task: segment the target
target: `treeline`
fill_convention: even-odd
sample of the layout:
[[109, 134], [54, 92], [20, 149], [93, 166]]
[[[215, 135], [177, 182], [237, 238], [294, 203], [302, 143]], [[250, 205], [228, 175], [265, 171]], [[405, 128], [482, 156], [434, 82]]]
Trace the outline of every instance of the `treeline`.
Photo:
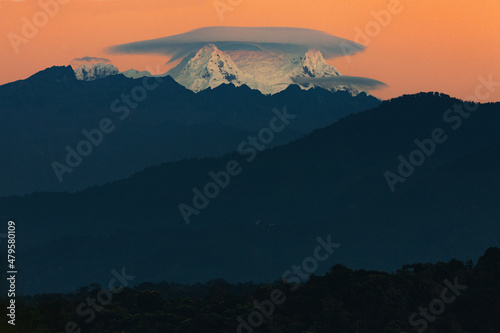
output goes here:
[[[96, 299], [106, 299], [98, 293], [103, 289], [97, 284], [84, 287], [71, 294], [48, 294], [18, 297], [16, 326], [17, 332], [131, 332], [163, 333], [170, 332], [194, 332], [199, 333], [222, 332], [274, 332], [278, 333], [347, 332], [457, 332], [486, 333], [500, 332], [500, 248], [489, 248], [476, 265], [453, 260], [447, 263], [406, 265], [394, 273], [350, 269], [342, 265], [336, 265], [324, 276], [312, 276], [305, 282], [292, 278], [287, 281], [278, 281], [272, 284], [231, 284], [223, 280], [214, 280], [205, 284], [185, 285], [162, 282], [158, 284], [146, 283], [118, 291], [107, 305], [92, 301]], [[2, 320], [0, 332], [9, 332], [13, 329]]]

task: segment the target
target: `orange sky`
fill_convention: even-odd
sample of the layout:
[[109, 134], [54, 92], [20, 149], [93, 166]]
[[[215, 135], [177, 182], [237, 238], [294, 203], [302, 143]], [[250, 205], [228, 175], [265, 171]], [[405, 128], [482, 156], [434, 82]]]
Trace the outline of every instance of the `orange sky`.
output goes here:
[[[18, 45], [17, 54], [9, 39], [15, 34], [22, 37], [23, 18], [33, 23], [33, 17], [43, 18], [40, 14], [41, 8], [38, 0], [0, 0], [0, 84], [25, 78], [42, 69], [55, 65], [68, 65], [73, 58], [88, 56], [109, 58], [120, 70], [153, 68], [163, 72], [169, 68], [163, 64], [169, 59], [161, 56], [107, 54], [105, 48], [112, 45], [167, 36], [206, 26], [285, 26], [315, 29], [356, 41], [356, 31], [373, 27], [372, 13], [387, 9], [390, 3], [397, 0], [158, 0], [40, 0], [43, 4], [55, 1], [64, 2], [56, 13], [45, 22], [41, 21], [38, 31]], [[486, 77], [493, 75], [494, 81], [500, 82], [500, 0], [484, 0], [477, 2], [470, 0], [400, 0], [400, 13], [391, 15], [389, 24], [374, 32], [368, 40], [361, 40], [367, 47], [365, 51], [350, 58], [328, 59], [342, 74], [368, 77], [385, 82], [389, 87], [372, 93], [382, 99], [422, 91], [437, 91], [466, 99], [472, 98], [480, 76]], [[223, 22], [214, 8], [215, 3], [233, 4], [232, 9], [223, 15]], [[500, 101], [500, 86], [491, 95], [488, 101]]]

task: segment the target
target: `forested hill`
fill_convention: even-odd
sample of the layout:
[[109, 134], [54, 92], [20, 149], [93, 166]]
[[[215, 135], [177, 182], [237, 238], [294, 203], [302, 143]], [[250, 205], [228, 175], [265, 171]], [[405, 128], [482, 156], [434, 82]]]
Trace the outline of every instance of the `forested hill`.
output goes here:
[[[155, 284], [145, 283], [132, 288], [126, 288], [112, 295], [111, 299], [104, 298], [104, 287], [95, 284], [80, 288], [73, 294], [43, 294], [34, 296], [18, 297], [18, 317], [16, 327], [19, 332], [63, 332], [65, 327], [72, 327], [74, 332], [80, 328], [81, 332], [104, 333], [118, 332], [129, 333], [219, 333], [223, 332], [302, 333], [360, 332], [395, 333], [405, 332], [458, 333], [480, 332], [485, 333], [498, 333], [500, 325], [500, 248], [489, 248], [475, 265], [454, 260], [432, 264], [416, 264], [406, 265], [393, 274], [375, 271], [353, 270], [341, 265], [335, 265], [323, 276], [313, 276], [307, 281], [288, 283], [281, 281], [271, 284], [231, 284], [223, 280], [214, 280], [204, 284], [186, 285], [163, 282]], [[105, 299], [105, 304], [95, 302], [97, 311], [88, 305], [88, 300]], [[1, 321], [0, 331], [9, 332], [5, 321]], [[5, 302], [2, 311], [5, 318]]]

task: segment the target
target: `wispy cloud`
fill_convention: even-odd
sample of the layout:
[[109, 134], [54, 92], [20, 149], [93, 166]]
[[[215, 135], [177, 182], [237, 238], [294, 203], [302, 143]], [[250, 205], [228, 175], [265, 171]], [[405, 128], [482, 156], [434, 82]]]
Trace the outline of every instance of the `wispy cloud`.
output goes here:
[[75, 58], [71, 61], [80, 62], [111, 62], [109, 59], [105, 58], [93, 57], [86, 56], [84, 57], [79, 58]]
[[347, 86], [361, 90], [372, 90], [387, 87], [386, 83], [372, 79], [363, 77], [347, 76], [343, 76], [332, 77], [318, 78], [300, 77], [296, 77], [292, 78], [293, 82], [301, 85], [305, 85], [312, 84], [316, 86], [327, 88], [332, 88], [342, 86]]

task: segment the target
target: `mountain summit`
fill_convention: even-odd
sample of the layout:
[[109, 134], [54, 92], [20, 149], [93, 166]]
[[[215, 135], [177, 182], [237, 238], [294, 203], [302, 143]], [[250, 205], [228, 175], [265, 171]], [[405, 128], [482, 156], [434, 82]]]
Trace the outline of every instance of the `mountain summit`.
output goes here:
[[305, 55], [301, 62], [301, 66], [299, 67], [302, 72], [300, 75], [298, 72], [297, 76], [310, 77], [320, 77], [339, 76], [341, 75], [334, 66], [328, 64], [323, 57], [320, 51], [314, 50], [309, 50]]
[[33, 81], [59, 82], [68, 81], [74, 81], [77, 79], [73, 70], [70, 66], [54, 66], [38, 72], [29, 77], [28, 80]]
[[245, 82], [251, 81], [251, 77], [247, 74], [240, 71], [237, 65], [233, 62], [229, 56], [220, 50], [214, 44], [207, 44], [195, 54], [179, 72], [174, 78], [178, 83], [193, 91], [197, 92], [209, 88], [214, 88], [222, 84], [232, 83], [236, 86], [240, 86]]
[[137, 79], [146, 76], [152, 76], [150, 72], [146, 71], [139, 71], [134, 69], [130, 69], [120, 73], [118, 68], [111, 64], [99, 63], [93, 64], [87, 64], [81, 65], [74, 69], [75, 75], [78, 80], [88, 81], [92, 81], [114, 75], [121, 74], [129, 78]]
[[[258, 51], [223, 51], [211, 44], [207, 44], [195, 54], [168, 72], [176, 81], [187, 88], [196, 92], [209, 88], [214, 88], [222, 84], [233, 83], [236, 87], [244, 84], [265, 94], [274, 94], [284, 90], [290, 85], [295, 83], [292, 78], [328, 78], [342, 76], [335, 67], [327, 63], [319, 50], [310, 50], [303, 55], [291, 54], [284, 55]], [[346, 90], [357, 95], [358, 92], [345, 86], [329, 89], [334, 91], [339, 90]], [[314, 84], [302, 84], [301, 88], [306, 89], [314, 86]]]
[[77, 79], [85, 81], [91, 81], [103, 78], [109, 76], [118, 74], [119, 72], [118, 68], [111, 64], [97, 63], [95, 64], [88, 64], [90, 65], [85, 64], [78, 67], [74, 70]]

